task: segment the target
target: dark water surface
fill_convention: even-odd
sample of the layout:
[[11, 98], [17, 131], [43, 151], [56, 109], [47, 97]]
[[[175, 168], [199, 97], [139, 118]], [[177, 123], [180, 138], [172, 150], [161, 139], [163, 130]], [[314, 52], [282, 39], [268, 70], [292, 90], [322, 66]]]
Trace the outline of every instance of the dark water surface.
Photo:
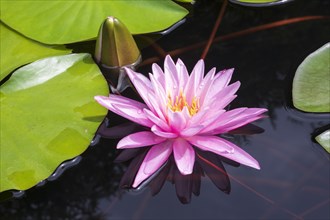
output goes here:
[[[229, 195], [222, 192], [206, 177], [202, 178], [200, 195], [192, 197], [190, 204], [182, 205], [176, 195], [175, 188], [170, 182], [166, 182], [159, 194], [153, 197], [147, 188], [140, 192], [129, 192], [118, 189], [120, 179], [126, 169], [126, 164], [113, 164], [116, 142], [102, 138], [97, 145], [91, 147], [82, 155], [80, 163], [67, 170], [56, 180], [47, 182], [43, 186], [31, 188], [20, 198], [8, 200], [0, 204], [0, 219], [7, 219], [330, 219], [330, 178], [329, 155], [313, 140], [316, 130], [330, 124], [330, 114], [310, 114], [297, 111], [292, 107], [291, 96], [291, 84], [296, 69], [306, 56], [329, 41], [330, 33], [330, 19], [318, 19], [294, 23], [234, 38], [216, 41], [211, 47], [205, 61], [207, 70], [214, 66], [218, 70], [234, 67], [235, 71], [232, 82], [238, 80], [242, 83], [237, 99], [229, 107], [264, 107], [269, 109], [268, 117], [253, 123], [266, 131], [253, 135], [232, 135], [227, 137], [248, 152], [261, 163], [261, 171], [244, 166], [236, 167], [224, 165], [230, 177], [231, 191]], [[300, 17], [321, 15], [329, 16], [330, 4], [329, 0], [313, 0], [309, 1], [297, 0], [289, 4], [270, 8], [248, 8], [229, 4], [216, 36], [221, 36], [247, 28], [280, 20]], [[162, 37], [157, 43], [166, 52], [187, 47], [208, 39], [221, 6], [221, 1], [199, 1], [185, 23], [171, 33]], [[191, 70], [202, 54], [204, 46], [181, 53], [173, 59], [181, 58]], [[152, 57], [159, 57], [161, 66], [163, 61], [153, 46], [142, 49], [142, 55], [145, 60]], [[145, 73], [151, 70], [150, 65], [144, 65], [138, 71]]]

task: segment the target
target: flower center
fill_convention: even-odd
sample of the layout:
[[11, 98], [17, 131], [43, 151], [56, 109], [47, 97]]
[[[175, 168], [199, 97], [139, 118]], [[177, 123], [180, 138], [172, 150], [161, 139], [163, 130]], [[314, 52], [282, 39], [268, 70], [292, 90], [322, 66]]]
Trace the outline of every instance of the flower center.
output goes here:
[[180, 95], [176, 96], [174, 100], [173, 101], [169, 93], [168, 98], [167, 106], [168, 108], [175, 112], [182, 111], [183, 107], [187, 107], [188, 110], [190, 115], [191, 116], [195, 115], [199, 110], [199, 99], [195, 97], [192, 99], [191, 104], [192, 105], [189, 105], [184, 94], [181, 92], [180, 91]]

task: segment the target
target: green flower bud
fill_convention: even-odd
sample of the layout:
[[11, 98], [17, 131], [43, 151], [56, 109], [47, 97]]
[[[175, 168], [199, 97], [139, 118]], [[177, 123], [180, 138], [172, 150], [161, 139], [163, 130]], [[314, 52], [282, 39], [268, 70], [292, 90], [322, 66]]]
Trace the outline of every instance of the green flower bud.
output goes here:
[[134, 69], [135, 66], [141, 62], [141, 57], [140, 52], [135, 42], [133, 37], [129, 31], [123, 23], [114, 17], [110, 16], [111, 17], [106, 18], [100, 27], [96, 43], [95, 51], [95, 55], [94, 57], [111, 86], [111, 90], [114, 92], [120, 92], [130, 85], [125, 74], [123, 67], [128, 67]]

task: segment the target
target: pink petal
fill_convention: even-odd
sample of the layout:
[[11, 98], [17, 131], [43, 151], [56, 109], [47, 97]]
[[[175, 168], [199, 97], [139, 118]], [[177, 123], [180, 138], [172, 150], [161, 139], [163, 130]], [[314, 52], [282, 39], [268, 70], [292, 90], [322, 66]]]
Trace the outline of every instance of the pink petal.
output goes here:
[[131, 99], [129, 99], [125, 97], [112, 94], [111, 93], [110, 97], [100, 96], [96, 96], [94, 97], [97, 102], [111, 111], [119, 115], [144, 126], [151, 127], [153, 124], [146, 116], [142, 110], [148, 107], [144, 104]]
[[179, 136], [177, 135], [179, 134], [170, 132], [162, 131], [159, 127], [155, 125], [151, 127], [151, 131], [158, 136], [161, 137], [168, 139], [175, 138]]
[[178, 59], [176, 65], [176, 67], [178, 75], [179, 83], [179, 87], [180, 91], [184, 92], [183, 91], [183, 90], [187, 82], [188, 82], [189, 76], [188, 72], [185, 65], [182, 61], [183, 60]]
[[189, 78], [188, 83], [187, 81], [184, 91], [185, 96], [186, 94], [187, 101], [189, 104], [190, 106], [191, 104], [191, 103], [196, 94], [195, 92], [196, 92], [199, 85], [203, 78], [204, 74], [204, 62], [203, 60], [199, 60], [197, 64], [195, 66]]
[[165, 121], [166, 121], [166, 113], [167, 109], [161, 101], [162, 100], [158, 100], [157, 97], [154, 96], [150, 94], [148, 94], [148, 98], [150, 102], [150, 103], [153, 107], [153, 109], [150, 109], [156, 116]]
[[143, 109], [148, 107], [143, 103], [127, 98], [123, 96], [112, 94], [108, 97], [102, 96], [95, 96], [95, 100], [97, 100], [102, 105], [107, 108], [110, 106], [112, 106], [114, 104], [126, 104], [128, 105], [133, 103], [133, 105], [138, 107], [139, 108]]
[[226, 106], [237, 96], [233, 95], [236, 93], [240, 86], [240, 82], [238, 81], [220, 90], [211, 97], [208, 94], [208, 97], [204, 99], [203, 106], [203, 107], [208, 106], [214, 109], [222, 109]]
[[[200, 102], [201, 104], [204, 103], [204, 100], [210, 100], [217, 94], [226, 87], [229, 83], [232, 74], [234, 69], [231, 69], [227, 71], [225, 70], [221, 71], [216, 75], [214, 77], [214, 73], [210, 71], [211, 72], [207, 74], [211, 74], [212, 77], [208, 77], [210, 82], [205, 81], [205, 84], [207, 84], [206, 89], [204, 89], [202, 93], [200, 95]], [[203, 81], [206, 80], [208, 75], [206, 75], [206, 76]]]
[[216, 69], [214, 66], [205, 76], [203, 80], [207, 80], [204, 82], [209, 81], [213, 81], [215, 76]]
[[233, 153], [234, 151], [233, 147], [223, 142], [223, 139], [216, 136], [196, 136], [198, 135], [187, 138], [187, 139], [191, 144], [200, 148], [200, 149], [214, 152], [218, 154], [222, 153], [223, 154], [229, 153]]
[[217, 111], [208, 111], [205, 118], [198, 123], [197, 124], [203, 125], [204, 129], [199, 132], [204, 132], [204, 130], [208, 130], [211, 125], [217, 122], [215, 121], [220, 117], [227, 111], [221, 109]]
[[188, 175], [192, 173], [194, 165], [195, 159], [195, 152], [191, 145], [185, 140], [180, 138], [174, 141], [173, 146], [174, 159], [181, 174], [186, 175]]
[[170, 94], [172, 98], [178, 96], [179, 94], [179, 80], [177, 72], [176, 67], [172, 59], [169, 55], [167, 55], [164, 62], [164, 69], [166, 88], [166, 93], [167, 95]]
[[143, 162], [142, 163], [136, 176], [134, 182], [132, 186], [135, 188], [139, 186], [143, 181], [149, 177], [159, 169], [168, 159], [172, 152], [172, 142], [167, 141], [169, 142], [164, 142], [160, 144], [153, 146], [148, 152]]
[[193, 136], [195, 137], [190, 137], [188, 140], [191, 144], [203, 150], [209, 151], [217, 154], [232, 160], [248, 166], [252, 167], [256, 169], [260, 169], [259, 163], [250, 155], [246, 152], [234, 144], [230, 142], [219, 137], [213, 136]]
[[161, 84], [164, 89], [165, 89], [165, 76], [163, 70], [155, 63], [153, 64], [152, 65], [152, 69], [153, 75], [157, 81]]
[[[218, 92], [213, 93], [215, 94], [208, 94], [210, 97], [218, 99], [219, 98], [223, 98], [227, 96], [233, 96], [237, 91], [241, 85], [240, 81], [237, 81], [227, 86], [220, 90], [219, 88]], [[215, 86], [214, 83], [212, 86], [216, 87]]]
[[162, 130], [166, 131], [170, 131], [171, 129], [167, 123], [162, 119], [156, 116], [154, 113], [147, 109], [144, 109], [144, 112], [148, 119], [158, 126], [158, 127], [162, 128]]
[[[233, 96], [228, 96], [224, 97], [221, 101], [220, 100], [217, 104], [215, 100], [213, 101], [216, 103], [214, 103], [208, 108], [207, 113], [208, 117], [212, 117], [220, 114], [224, 110], [226, 106], [230, 104], [237, 96], [238, 95], [231, 95]], [[214, 109], [218, 109], [217, 111]], [[217, 112], [220, 111], [222, 111], [221, 112]], [[212, 110], [213, 108], [213, 112]]]
[[194, 127], [190, 127], [183, 130], [180, 134], [180, 136], [185, 137], [190, 137], [195, 135], [199, 133], [204, 127], [205, 126], [200, 125], [198, 125]]
[[199, 124], [203, 121], [203, 119], [207, 117], [208, 112], [209, 108], [205, 107], [204, 109], [199, 111], [194, 115], [193, 115], [187, 123], [187, 127], [191, 127], [195, 126]]
[[185, 120], [185, 128], [187, 123], [191, 118], [191, 116], [187, 106], [184, 106], [182, 110], [181, 109], [181, 113], [183, 117]]
[[222, 131], [223, 129], [223, 133], [230, 131], [243, 126], [250, 123], [263, 118], [266, 116], [263, 115], [258, 115], [260, 116], [253, 117], [249, 116], [248, 118], [233, 122], [226, 125], [221, 128]]
[[233, 67], [232, 69], [224, 70], [223, 70], [216, 74], [216, 76], [214, 80], [214, 89], [220, 90], [226, 87], [229, 83], [231, 79], [232, 75], [234, 71]]
[[201, 132], [202, 133], [207, 133], [211, 132], [214, 133], [213, 131], [216, 129], [222, 128], [223, 124], [227, 123], [227, 122], [231, 121], [236, 117], [247, 109], [248, 108], [238, 108], [225, 112], [217, 117], [218, 118], [213, 118], [214, 120], [213, 122], [208, 124], [208, 126], [204, 128]]
[[123, 138], [119, 141], [117, 145], [117, 149], [132, 148], [149, 146], [151, 145], [158, 144], [165, 141], [167, 139], [158, 136], [156, 135], [152, 132], [146, 131], [141, 131], [143, 132], [139, 132], [131, 134]]
[[240, 122], [241, 123], [236, 122], [231, 125], [226, 125], [221, 128], [217, 129], [216, 129], [210, 134], [219, 134], [226, 133], [241, 127], [250, 123], [256, 121], [265, 117], [266, 116], [261, 115], [260, 116], [252, 117]]
[[196, 90], [202, 80], [204, 76], [204, 62], [203, 60], [199, 60], [195, 66], [190, 77], [193, 77], [195, 87], [195, 91]]
[[202, 81], [197, 89], [196, 93], [196, 97], [199, 97], [200, 104], [202, 104], [203, 103], [205, 98], [206, 98], [206, 95], [210, 89], [211, 87], [212, 89], [213, 80], [212, 80], [214, 76], [216, 69], [217, 68], [212, 68], [206, 75]]
[[170, 108], [168, 111], [168, 123], [170, 127], [171, 127], [174, 132], [180, 133], [186, 126], [186, 118], [182, 112], [173, 112]]
[[168, 101], [165, 93], [165, 89], [155, 78], [152, 74], [149, 74], [153, 88], [154, 93], [152, 94], [148, 94], [148, 98], [151, 104], [153, 105], [157, 105], [157, 107], [154, 107], [155, 111], [157, 111], [158, 115], [160, 110], [162, 118], [164, 118], [166, 111], [166, 106]]
[[150, 101], [148, 97], [149, 97], [151, 93], [151, 96], [155, 96], [152, 84], [150, 80], [145, 76], [139, 73], [132, 71], [131, 69], [125, 68], [126, 71], [132, 83], [139, 94], [148, 107], [152, 110], [154, 109], [154, 107]]
[[200, 111], [193, 117], [189, 120], [187, 124], [187, 128], [196, 127], [202, 127], [200, 131], [201, 132], [208, 129], [208, 127], [214, 123], [224, 112], [226, 112], [225, 110], [209, 111], [210, 110], [202, 111], [204, 110]]
[[[159, 167], [165, 163], [172, 152], [172, 144], [174, 144], [170, 141], [168, 141], [154, 146], [150, 149], [145, 158], [145, 160], [148, 164], [148, 166], [144, 166], [144, 170], [143, 168], [145, 174], [151, 174], [155, 172]], [[141, 167], [143, 167], [144, 164], [143, 163]]]
[[145, 87], [150, 89], [151, 88], [151, 84], [149, 79], [147, 77], [140, 73], [136, 72], [129, 68], [125, 68], [125, 70], [131, 81], [136, 88], [137, 89], [140, 87], [136, 85], [135, 85], [134, 81], [137, 79], [138, 79], [143, 82], [143, 83]]
[[155, 76], [149, 73], [149, 78], [150, 78], [153, 89], [154, 92], [157, 97], [164, 103], [168, 102], [167, 101], [167, 97], [165, 93], [165, 86], [163, 86], [159, 80], [155, 78]]
[[150, 102], [148, 96], [149, 98], [149, 94], [153, 94], [151, 95], [154, 96], [154, 92], [153, 91], [152, 86], [149, 80], [144, 80], [148, 78], [144, 77], [136, 77], [133, 79], [131, 79], [131, 80], [139, 94], [148, 107], [149, 109], [153, 110], [154, 107], [153, 106]]
[[246, 109], [233, 117], [231, 117], [231, 120], [226, 120], [225, 117], [221, 121], [221, 118], [218, 122], [218, 125], [215, 126], [212, 133], [215, 134], [224, 133], [235, 129], [243, 126], [254, 121], [259, 119], [263, 117], [262, 114], [267, 111], [267, 109], [259, 108], [246, 108]]

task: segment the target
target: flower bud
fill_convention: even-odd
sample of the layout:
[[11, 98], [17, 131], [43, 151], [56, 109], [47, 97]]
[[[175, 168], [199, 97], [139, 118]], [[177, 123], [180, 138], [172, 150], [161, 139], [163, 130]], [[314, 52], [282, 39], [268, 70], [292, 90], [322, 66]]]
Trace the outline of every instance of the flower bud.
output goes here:
[[96, 43], [95, 51], [95, 55], [94, 57], [100, 68], [103, 73], [110, 84], [111, 90], [114, 92], [121, 92], [130, 85], [123, 67], [128, 67], [134, 69], [135, 66], [140, 63], [141, 59], [140, 52], [131, 34], [124, 24], [114, 17], [110, 16], [111, 17], [106, 18], [100, 27]]

